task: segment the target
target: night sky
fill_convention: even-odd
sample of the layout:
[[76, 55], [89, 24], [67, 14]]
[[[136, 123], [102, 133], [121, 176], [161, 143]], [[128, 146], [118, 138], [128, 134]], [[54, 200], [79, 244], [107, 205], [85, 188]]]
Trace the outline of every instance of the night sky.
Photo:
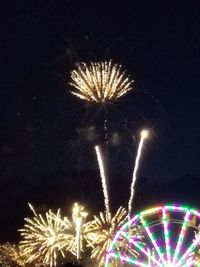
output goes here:
[[[107, 107], [108, 130], [110, 141], [108, 149], [108, 169], [113, 209], [120, 205], [127, 205], [133, 164], [139, 138], [139, 131], [144, 127], [149, 128], [151, 133], [144, 150], [136, 191], [135, 209], [145, 208], [148, 200], [148, 205], [163, 202], [188, 203], [200, 208], [199, 188], [200, 182], [200, 169], [199, 165], [200, 151], [200, 126], [199, 122], [200, 112], [200, 3], [196, 1], [122, 1], [90, 1], [21, 0], [1, 3], [0, 49], [1, 53], [0, 74], [1, 87], [0, 94], [1, 103], [0, 108], [1, 119], [0, 142], [0, 207], [1, 223], [0, 240], [11, 240], [17, 238], [16, 230], [23, 226], [23, 217], [31, 214], [26, 203], [31, 202], [40, 210], [60, 207], [66, 212], [70, 210], [72, 202], [76, 200], [83, 201], [92, 212], [103, 209], [103, 200], [99, 175], [93, 145], [103, 143], [103, 107], [87, 104], [69, 93], [70, 72], [80, 60], [86, 62], [112, 59], [116, 63], [121, 64], [134, 81], [134, 89], [118, 101]], [[113, 133], [121, 137], [117, 145], [112, 142]]]

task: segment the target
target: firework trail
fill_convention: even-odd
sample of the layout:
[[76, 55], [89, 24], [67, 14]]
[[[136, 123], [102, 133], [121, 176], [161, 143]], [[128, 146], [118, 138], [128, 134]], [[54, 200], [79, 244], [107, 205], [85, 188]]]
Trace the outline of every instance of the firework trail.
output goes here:
[[98, 162], [100, 173], [102, 185], [104, 198], [104, 203], [106, 212], [110, 212], [109, 202], [109, 198], [107, 186], [107, 179], [106, 175], [103, 161], [103, 157], [102, 152], [99, 146], [95, 146], [95, 149]]
[[128, 212], [130, 218], [130, 214], [132, 209], [132, 204], [134, 196], [134, 188], [137, 177], [137, 173], [139, 166], [141, 156], [145, 138], [147, 138], [148, 134], [148, 131], [144, 130], [142, 130], [141, 135], [140, 143], [139, 144], [137, 153], [136, 157], [134, 170], [133, 173], [131, 186], [130, 191], [130, 198], [128, 204]]

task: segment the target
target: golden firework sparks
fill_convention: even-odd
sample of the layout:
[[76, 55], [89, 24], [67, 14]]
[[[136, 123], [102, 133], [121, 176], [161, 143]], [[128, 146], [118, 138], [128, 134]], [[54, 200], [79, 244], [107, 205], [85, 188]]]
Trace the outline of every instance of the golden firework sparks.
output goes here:
[[6, 267], [15, 266], [24, 267], [25, 265], [26, 260], [22, 255], [20, 248], [18, 245], [9, 243], [8, 242], [4, 244], [1, 244], [0, 247], [0, 265]]
[[110, 61], [100, 62], [90, 62], [89, 64], [83, 63], [79, 64], [77, 68], [71, 72], [71, 77], [73, 81], [69, 84], [75, 88], [71, 93], [80, 98], [86, 101], [100, 103], [112, 102], [115, 101], [122, 96], [132, 89], [132, 86], [133, 80], [130, 80], [125, 71], [122, 70], [122, 66], [117, 64], [113, 64], [111, 60]]
[[60, 210], [57, 211], [57, 213], [53, 213], [50, 209], [43, 217], [41, 214], [37, 214], [33, 207], [29, 205], [33, 212], [35, 216], [31, 219], [25, 217], [25, 224], [24, 228], [19, 230], [23, 239], [20, 243], [20, 247], [23, 252], [23, 256], [27, 257], [27, 262], [31, 263], [39, 261], [51, 267], [56, 265], [58, 256], [65, 257], [65, 251], [68, 250], [74, 249], [74, 236], [69, 232], [72, 226], [70, 222], [67, 217], [61, 218]]
[[[78, 203], [74, 203], [72, 211], [72, 219], [70, 220], [66, 217], [62, 217], [59, 208], [55, 214], [50, 210], [43, 215], [37, 213], [33, 207], [29, 204], [30, 207], [34, 214], [34, 218], [25, 218], [25, 224], [24, 228], [19, 230], [23, 239], [20, 243], [20, 248], [22, 252], [22, 255], [26, 258], [26, 262], [35, 264], [40, 262], [51, 267], [56, 266], [57, 261], [60, 256], [64, 258], [67, 251], [76, 256], [81, 254], [80, 253], [83, 249], [83, 241], [85, 237], [85, 231], [87, 231], [87, 226], [84, 222], [87, 214], [83, 205], [79, 205]], [[81, 226], [80, 223], [80, 218], [81, 220]]]
[[112, 216], [110, 212], [100, 212], [100, 213], [99, 217], [95, 216], [94, 215], [94, 220], [88, 223], [87, 226], [87, 232], [85, 232], [86, 239], [87, 241], [87, 245], [88, 247], [92, 247], [91, 258], [92, 258], [96, 259], [100, 267], [104, 264], [105, 256], [105, 254], [111, 243], [116, 233], [120, 226], [124, 223], [127, 218], [127, 212], [124, 208], [120, 207], [117, 211], [113, 217]]

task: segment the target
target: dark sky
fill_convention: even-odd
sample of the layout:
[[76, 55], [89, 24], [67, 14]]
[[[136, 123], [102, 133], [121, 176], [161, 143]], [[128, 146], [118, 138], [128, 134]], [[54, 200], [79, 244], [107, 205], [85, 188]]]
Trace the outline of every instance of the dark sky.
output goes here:
[[[132, 168], [132, 164], [137, 148], [139, 130], [143, 127], [151, 127], [151, 135], [145, 149], [140, 171], [141, 181], [138, 186], [137, 201], [139, 207], [141, 196], [145, 191], [146, 198], [140, 203], [145, 203], [148, 193], [152, 194], [152, 203], [161, 201], [153, 193], [158, 191], [167, 198], [168, 191], [172, 191], [176, 201], [181, 200], [192, 202], [193, 189], [187, 196], [188, 186], [195, 180], [196, 200], [198, 196], [198, 187], [200, 147], [199, 135], [200, 97], [199, 89], [200, 85], [200, 4], [196, 1], [105, 1], [61, 1], [49, 0], [38, 1], [23, 0], [1, 3], [1, 26], [0, 31], [1, 61], [0, 65], [1, 97], [0, 112], [1, 116], [0, 147], [1, 173], [0, 204], [3, 234], [1, 232], [2, 239], [12, 236], [16, 227], [22, 227], [24, 213], [28, 213], [27, 202], [29, 201], [36, 205], [67, 209], [74, 199], [83, 199], [90, 203], [91, 199], [98, 207], [103, 207], [100, 189], [100, 181], [93, 147], [96, 142], [101, 142], [102, 117], [99, 113], [99, 107], [87, 105], [69, 93], [70, 72], [77, 62], [84, 61], [113, 60], [114, 62], [122, 64], [134, 82], [134, 90], [114, 105], [114, 109], [108, 107], [108, 128], [110, 136], [117, 131], [123, 138], [118, 148], [110, 147], [109, 173], [111, 177], [113, 202], [126, 203]], [[79, 129], [95, 126], [97, 137], [95, 142], [88, 142]], [[114, 196], [123, 178], [124, 189], [119, 193], [120, 199]], [[98, 191], [98, 197], [93, 195], [94, 190]], [[169, 193], [169, 203], [174, 200]], [[95, 206], [89, 204], [91, 209], [96, 210]], [[170, 190], [163, 186], [166, 182]], [[13, 226], [12, 220], [17, 221]]]

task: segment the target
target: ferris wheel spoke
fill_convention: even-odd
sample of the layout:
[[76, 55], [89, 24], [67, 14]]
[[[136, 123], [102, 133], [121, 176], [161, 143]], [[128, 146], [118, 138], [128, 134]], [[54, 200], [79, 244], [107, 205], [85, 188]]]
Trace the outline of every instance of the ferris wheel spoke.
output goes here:
[[140, 219], [143, 226], [146, 231], [146, 232], [152, 243], [162, 262], [164, 266], [168, 267], [167, 266], [167, 262], [165, 261], [163, 256], [157, 243], [155, 237], [154, 239], [153, 234], [147, 225], [147, 223], [144, 219], [142, 215], [140, 215]]
[[179, 236], [175, 250], [172, 262], [172, 264], [176, 263], [179, 255], [180, 253], [181, 247], [183, 243], [185, 236], [186, 231], [188, 224], [188, 223], [190, 216], [191, 213], [190, 210], [188, 210], [185, 215], [183, 224], [182, 225]]
[[[192, 267], [196, 266], [200, 267], [199, 259], [200, 237], [200, 231], [198, 225], [200, 218], [200, 212], [189, 208], [176, 205], [166, 205], [157, 207], [143, 211], [136, 215], [129, 223], [124, 225], [116, 235], [107, 255], [106, 263], [106, 267], [111, 267], [114, 259], [120, 262], [121, 266], [155, 267]], [[130, 230], [138, 226], [140, 237], [136, 236], [134, 231]], [[110, 254], [114, 252], [115, 256]]]
[[129, 242], [141, 252], [146, 256], [147, 256], [148, 259], [151, 259], [152, 262], [157, 264], [158, 266], [162, 267], [162, 264], [157, 261], [151, 254], [150, 251], [145, 250], [143, 246], [141, 246], [143, 245], [133, 239], [130, 239], [129, 238], [129, 237], [126, 233], [122, 233], [123, 236], [128, 240], [129, 239], [129, 241]]
[[170, 264], [171, 258], [170, 244], [169, 235], [169, 219], [167, 215], [166, 208], [163, 208], [162, 211], [162, 219], [164, 230], [165, 245], [166, 245], [167, 258], [168, 264]]
[[185, 262], [182, 262], [187, 258], [190, 253], [192, 253], [193, 250], [197, 247], [199, 240], [194, 241], [192, 244], [191, 244], [187, 250], [182, 256], [175, 266], [178, 267], [183, 265], [181, 264]]

